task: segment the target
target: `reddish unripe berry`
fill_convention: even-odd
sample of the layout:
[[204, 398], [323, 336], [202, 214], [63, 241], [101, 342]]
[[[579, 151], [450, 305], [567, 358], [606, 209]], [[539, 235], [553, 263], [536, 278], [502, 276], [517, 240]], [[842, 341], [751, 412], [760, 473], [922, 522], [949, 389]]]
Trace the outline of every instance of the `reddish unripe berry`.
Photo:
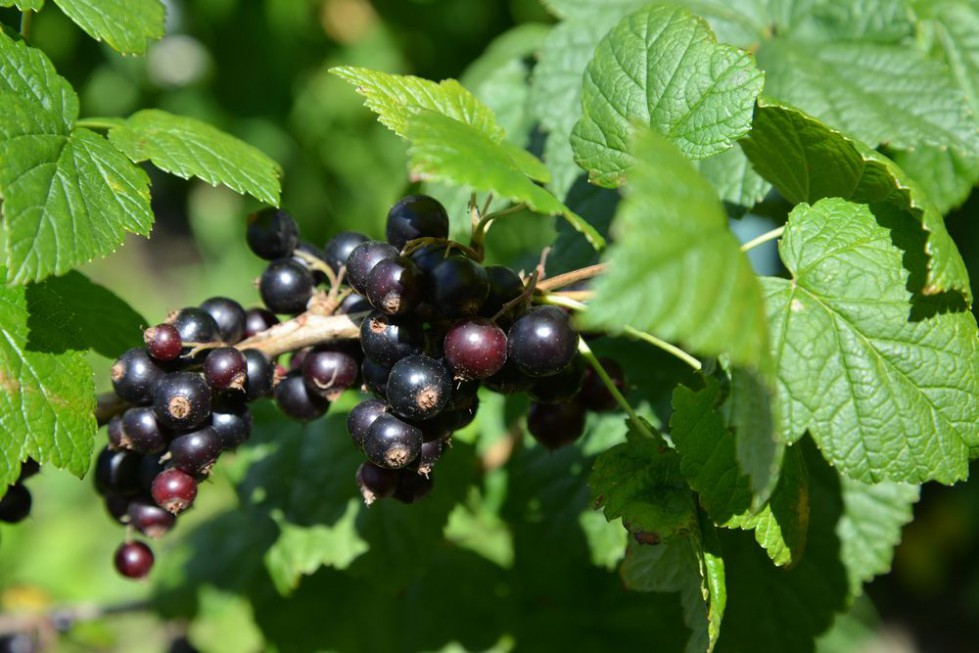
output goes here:
[[163, 471], [154, 478], [151, 488], [151, 494], [156, 504], [175, 515], [191, 507], [197, 495], [197, 483], [194, 477], [176, 468], [170, 468]]
[[164, 323], [146, 329], [143, 334], [144, 343], [150, 356], [158, 361], [170, 361], [179, 357], [182, 350], [182, 341], [176, 327], [171, 324]]
[[151, 549], [144, 543], [136, 541], [122, 543], [115, 552], [114, 562], [116, 570], [122, 575], [128, 578], [137, 579], [145, 578], [149, 574], [154, 562], [154, 556]]
[[503, 368], [507, 355], [507, 338], [502, 329], [486, 319], [477, 318], [458, 322], [447, 332], [443, 344], [444, 357], [457, 379], [483, 379], [493, 375]]

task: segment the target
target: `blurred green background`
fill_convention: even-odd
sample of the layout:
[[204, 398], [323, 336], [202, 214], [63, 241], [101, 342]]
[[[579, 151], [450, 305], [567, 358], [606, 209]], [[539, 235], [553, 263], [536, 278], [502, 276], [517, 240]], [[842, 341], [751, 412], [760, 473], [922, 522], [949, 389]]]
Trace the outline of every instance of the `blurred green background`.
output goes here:
[[[388, 206], [413, 188], [408, 180], [404, 142], [379, 124], [346, 83], [326, 73], [329, 66], [352, 64], [435, 79], [459, 78], [496, 37], [516, 25], [547, 25], [552, 19], [536, 0], [172, 0], [167, 5], [167, 37], [152, 45], [146, 58], [122, 57], [84, 35], [50, 2], [34, 20], [32, 38], [80, 94], [82, 116], [124, 116], [147, 106], [198, 117], [261, 148], [284, 167], [282, 205], [298, 219], [305, 238], [321, 246], [338, 231], [354, 229], [379, 237]], [[821, 651], [974, 651], [979, 612], [979, 486], [974, 482], [951, 488], [927, 486], [896, 556], [893, 573], [874, 582], [854, 608], [820, 644]], [[264, 265], [243, 246], [244, 217], [258, 205], [227, 190], [171, 177], [150, 169], [156, 225], [151, 239], [132, 238], [114, 255], [86, 266], [84, 272], [122, 297], [153, 325], [169, 311], [219, 294], [235, 298], [247, 306], [259, 303], [253, 283]], [[111, 569], [111, 555], [123, 533], [110, 521], [89, 483], [51, 469], [28, 482], [35, 501], [31, 518], [17, 527], [0, 526], [0, 616], [32, 615], [67, 605], [115, 606], [148, 600], [153, 587], [120, 579]], [[187, 633], [187, 624], [136, 610], [79, 623], [64, 634], [48, 633], [51, 651], [165, 651]], [[194, 643], [209, 650], [246, 651], [262, 647], [250, 604], [215, 588], [196, 597], [209, 618], [189, 628]], [[222, 462], [196, 507], [155, 550], [168, 569], [180, 566], [184, 536], [224, 514], [238, 501], [232, 483], [241, 479], [252, 451]], [[551, 220], [501, 220], [490, 240], [490, 259], [524, 269], [534, 265], [538, 251], [555, 237]], [[979, 225], [976, 196], [948, 220], [979, 287]], [[93, 358], [97, 385], [107, 388], [109, 360]], [[0, 8], [0, 21], [16, 28], [19, 12]], [[462, 225], [466, 221], [464, 199], [448, 209]]]

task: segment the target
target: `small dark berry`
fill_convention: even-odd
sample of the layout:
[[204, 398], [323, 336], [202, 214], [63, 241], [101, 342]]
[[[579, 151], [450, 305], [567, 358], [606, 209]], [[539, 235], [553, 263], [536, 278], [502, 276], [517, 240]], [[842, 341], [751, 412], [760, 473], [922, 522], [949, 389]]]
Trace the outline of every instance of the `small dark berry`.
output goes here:
[[[586, 409], [595, 412], [608, 412], [618, 408], [618, 402], [592, 367], [586, 370], [579, 400]], [[605, 357], [600, 357], [598, 361], [609, 376], [620, 393], [624, 391], [626, 382], [624, 372], [619, 364], [615, 360]]]
[[355, 406], [348, 415], [347, 422], [348, 431], [358, 448], [363, 449], [365, 440], [370, 427], [379, 416], [388, 412], [388, 406], [384, 401], [373, 399], [366, 399]]
[[569, 365], [563, 370], [553, 375], [535, 380], [534, 384], [527, 390], [528, 395], [535, 401], [539, 403], [552, 404], [568, 401], [577, 395], [581, 389], [588, 366], [586, 360], [578, 353]]
[[242, 401], [228, 398], [217, 401], [212, 404], [211, 427], [220, 437], [222, 450], [233, 450], [247, 441], [251, 433], [253, 418], [247, 405]]
[[180, 310], [170, 323], [176, 328], [185, 347], [192, 344], [207, 344], [221, 341], [221, 337], [217, 322], [209, 313], [201, 309], [193, 307], [189, 307]]
[[153, 393], [155, 387], [165, 374], [164, 370], [159, 367], [144, 348], [132, 348], [125, 352], [120, 358], [116, 360], [111, 369], [111, 378], [115, 392], [119, 397], [128, 402], [140, 405], [149, 404], [153, 399]]
[[299, 314], [306, 310], [307, 303], [312, 296], [314, 285], [312, 274], [306, 267], [290, 259], [278, 259], [268, 264], [259, 281], [259, 291], [263, 302], [270, 311], [279, 314]]
[[169, 441], [170, 433], [159, 424], [153, 407], [134, 407], [126, 411], [122, 417], [122, 441], [119, 448], [129, 449], [136, 453], [144, 455], [159, 454], [165, 450]]
[[379, 398], [386, 399], [387, 384], [390, 374], [391, 368], [375, 362], [369, 358], [365, 357], [361, 364], [361, 377], [363, 381], [363, 387]]
[[382, 414], [375, 419], [369, 428], [364, 443], [364, 449], [369, 461], [378, 466], [394, 469], [405, 467], [415, 460], [420, 452], [423, 439], [421, 431], [416, 427], [409, 424], [390, 414]]
[[356, 480], [365, 503], [368, 507], [376, 500], [392, 496], [397, 488], [400, 475], [398, 470], [377, 466], [369, 462], [361, 463], [356, 473]]
[[423, 287], [420, 273], [414, 263], [407, 257], [399, 256], [379, 262], [370, 272], [365, 289], [369, 301], [374, 308], [390, 315], [401, 315], [411, 312], [421, 300]]
[[449, 223], [447, 212], [440, 202], [431, 197], [423, 195], [410, 195], [397, 202], [389, 211], [386, 224], [386, 240], [400, 251], [411, 240], [422, 237], [448, 239]]
[[144, 543], [136, 541], [122, 543], [115, 552], [114, 562], [116, 570], [122, 575], [128, 578], [137, 579], [145, 578], [149, 574], [154, 562], [154, 557], [151, 549]]
[[328, 409], [330, 402], [322, 397], [308, 391], [301, 372], [294, 371], [287, 374], [276, 386], [274, 390], [274, 395], [276, 403], [283, 413], [294, 419], [302, 421], [310, 421], [322, 416]]
[[161, 472], [154, 478], [151, 489], [151, 494], [156, 504], [175, 515], [186, 510], [192, 506], [197, 494], [197, 482], [193, 476], [175, 468], [169, 468]]
[[154, 394], [153, 407], [158, 421], [162, 426], [177, 431], [191, 429], [203, 423], [209, 417], [211, 393], [207, 384], [199, 374], [191, 372], [175, 372], [166, 376], [157, 384]]
[[327, 242], [324, 248], [324, 260], [336, 274], [339, 271], [340, 267], [346, 265], [351, 252], [358, 246], [370, 240], [366, 235], [359, 232], [351, 231], [345, 231], [337, 234]]
[[253, 349], [246, 349], [241, 352], [246, 359], [246, 378], [245, 389], [247, 399], [251, 401], [272, 395], [273, 390], [274, 368], [270, 360], [260, 351]]
[[553, 450], [571, 444], [583, 434], [585, 423], [585, 410], [576, 400], [557, 404], [546, 404], [532, 403], [528, 411], [527, 422], [528, 430], [535, 439], [546, 448]]
[[558, 373], [570, 364], [577, 353], [578, 335], [566, 312], [556, 306], [540, 306], [531, 309], [515, 321], [508, 332], [508, 358], [525, 374], [535, 377], [547, 376]]
[[484, 268], [489, 282], [489, 292], [487, 297], [480, 309], [479, 314], [488, 318], [492, 318], [501, 311], [504, 305], [518, 298], [524, 291], [524, 285], [519, 276], [510, 268], [503, 266], [488, 266]]
[[128, 522], [141, 534], [157, 540], [171, 530], [176, 520], [175, 515], [163, 509], [148, 499], [136, 498], [129, 502], [127, 509]]
[[241, 304], [229, 298], [223, 297], [211, 297], [201, 304], [200, 308], [209, 314], [214, 320], [218, 327], [220, 338], [226, 345], [234, 345], [244, 338], [246, 319], [245, 311]]
[[343, 391], [356, 385], [358, 380], [360, 365], [358, 359], [345, 352], [332, 349], [315, 348], [306, 355], [302, 365], [302, 374], [308, 390], [325, 398], [330, 401], [334, 401]]
[[418, 473], [411, 469], [403, 469], [399, 471], [399, 481], [398, 486], [393, 495], [393, 498], [400, 502], [407, 504], [412, 504], [424, 498], [431, 492], [434, 482], [434, 475], [430, 473], [426, 476]]
[[446, 259], [433, 268], [428, 279], [429, 298], [436, 308], [448, 317], [458, 317], [476, 314], [488, 296], [490, 286], [487, 275], [481, 265], [465, 257], [455, 256]]
[[365, 295], [369, 275], [375, 266], [382, 261], [398, 257], [400, 253], [398, 249], [386, 243], [378, 241], [368, 241], [357, 246], [348, 256], [345, 281], [360, 294]]
[[30, 491], [22, 484], [18, 483], [7, 487], [6, 492], [0, 499], [0, 522], [13, 523], [18, 523], [24, 520], [30, 513], [32, 505], [32, 499]]
[[157, 361], [170, 361], [178, 358], [181, 354], [183, 345], [178, 330], [171, 324], [164, 323], [156, 326], [147, 328], [143, 334], [144, 343], [150, 356]]
[[425, 334], [422, 324], [411, 316], [389, 316], [376, 310], [364, 319], [360, 327], [361, 347], [366, 357], [384, 366], [391, 366], [406, 356], [423, 352], [425, 347]]
[[137, 493], [140, 489], [139, 480], [139, 467], [142, 456], [126, 451], [113, 451], [106, 447], [100, 453], [96, 460], [94, 478], [96, 489], [101, 495], [115, 494], [126, 495]]
[[279, 319], [272, 313], [264, 308], [254, 307], [245, 311], [245, 323], [244, 338], [249, 338], [270, 328], [279, 323]]
[[246, 240], [249, 247], [257, 256], [266, 260], [271, 260], [286, 257], [292, 253], [299, 241], [299, 231], [295, 220], [286, 212], [280, 209], [266, 208], [248, 216], [248, 224], [246, 234]]
[[394, 413], [407, 419], [422, 420], [432, 418], [443, 410], [449, 402], [452, 392], [452, 383], [451, 374], [441, 362], [424, 355], [413, 355], [401, 359], [392, 367], [387, 386], [387, 399]]
[[214, 390], [244, 390], [247, 379], [247, 362], [243, 354], [233, 347], [221, 347], [209, 351], [204, 359], [203, 368], [204, 378], [207, 384]]
[[483, 379], [491, 376], [501, 370], [506, 362], [507, 352], [507, 339], [504, 331], [488, 320], [480, 318], [457, 322], [446, 334], [443, 345], [445, 359], [457, 379]]

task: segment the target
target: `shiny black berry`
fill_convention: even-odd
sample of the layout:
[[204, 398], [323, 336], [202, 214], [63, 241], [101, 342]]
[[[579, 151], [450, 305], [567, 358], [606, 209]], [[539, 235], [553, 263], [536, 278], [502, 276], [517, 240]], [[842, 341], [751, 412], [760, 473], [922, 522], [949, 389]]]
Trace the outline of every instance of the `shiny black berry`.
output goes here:
[[429, 299], [436, 308], [448, 317], [458, 317], [476, 314], [488, 296], [490, 286], [488, 278], [482, 266], [468, 258], [454, 255], [444, 260], [434, 267], [428, 278]]
[[451, 374], [441, 362], [425, 355], [412, 355], [399, 360], [392, 368], [387, 384], [387, 399], [394, 413], [407, 419], [420, 420], [432, 418], [443, 410], [449, 402], [452, 392], [452, 381]]
[[398, 257], [400, 253], [398, 249], [389, 244], [378, 241], [369, 241], [359, 245], [352, 250], [347, 259], [346, 278], [347, 283], [359, 293], [365, 295], [369, 275], [375, 266], [382, 261]]
[[128, 449], [136, 453], [144, 455], [158, 454], [166, 450], [171, 434], [159, 424], [154, 409], [150, 407], [135, 407], [129, 409], [123, 414], [121, 422], [122, 434], [120, 448]]
[[348, 415], [347, 422], [348, 432], [358, 448], [363, 449], [369, 428], [378, 417], [388, 412], [388, 407], [386, 402], [376, 399], [366, 399], [355, 406]]
[[32, 505], [32, 499], [30, 491], [22, 484], [18, 483], [7, 487], [6, 492], [0, 499], [0, 522], [13, 523], [17, 523], [23, 521], [30, 513]]
[[571, 444], [583, 434], [585, 423], [585, 410], [581, 404], [574, 400], [556, 404], [546, 404], [532, 403], [528, 411], [527, 420], [528, 430], [535, 439], [546, 448], [553, 450]]
[[367, 298], [374, 308], [389, 315], [400, 315], [411, 312], [421, 302], [423, 286], [419, 270], [408, 257], [400, 256], [380, 261], [370, 272], [365, 288]]
[[241, 351], [232, 347], [220, 347], [209, 351], [204, 359], [203, 372], [206, 383], [214, 390], [231, 390], [240, 391], [244, 390], [247, 379], [247, 362]]
[[539, 403], [552, 404], [567, 401], [576, 396], [582, 388], [587, 368], [587, 361], [578, 353], [569, 365], [563, 370], [551, 376], [536, 379], [534, 385], [527, 390], [528, 395], [535, 401]]
[[503, 266], [486, 266], [484, 269], [489, 282], [489, 293], [479, 311], [479, 315], [492, 318], [502, 309], [504, 305], [518, 298], [524, 292], [524, 285], [519, 276], [510, 268]]
[[175, 515], [186, 510], [191, 507], [197, 495], [197, 482], [193, 476], [176, 468], [168, 468], [159, 473], [154, 479], [151, 488], [151, 495], [156, 504]]
[[299, 231], [295, 220], [286, 212], [280, 209], [268, 208], [249, 215], [246, 236], [247, 243], [252, 252], [261, 258], [271, 260], [286, 257], [292, 253], [299, 241]]
[[39, 473], [40, 471], [40, 463], [33, 458], [29, 457], [26, 460], [22, 461], [18, 478], [18, 482], [21, 482]]
[[241, 304], [229, 298], [223, 297], [211, 297], [201, 304], [200, 308], [209, 314], [214, 320], [218, 328], [220, 338], [226, 345], [234, 345], [244, 338], [246, 319], [245, 311]]
[[158, 382], [164, 377], [165, 373], [150, 356], [145, 348], [133, 348], [128, 350], [113, 364], [110, 374], [114, 390], [119, 397], [128, 402], [136, 404], [149, 404], [153, 399], [154, 389]]
[[220, 438], [222, 450], [233, 450], [247, 441], [250, 436], [253, 422], [252, 414], [244, 401], [228, 398], [224, 398], [212, 403], [211, 427]]
[[364, 442], [364, 451], [369, 461], [376, 465], [392, 469], [398, 469], [406, 466], [415, 460], [420, 452], [423, 440], [421, 431], [416, 427], [390, 414], [385, 413], [377, 417], [370, 426]]
[[143, 498], [136, 498], [128, 503], [127, 510], [128, 523], [132, 525], [137, 531], [146, 536], [157, 540], [171, 530], [176, 520], [174, 515], [160, 507], [150, 500]]
[[408, 241], [421, 237], [448, 238], [449, 228], [449, 221], [447, 213], [442, 204], [433, 198], [425, 195], [410, 195], [397, 202], [389, 211], [387, 218], [385, 235], [388, 242], [400, 251]]
[[404, 469], [399, 471], [399, 481], [398, 486], [393, 495], [393, 498], [400, 502], [407, 504], [411, 504], [423, 499], [431, 492], [434, 482], [434, 475], [430, 473], [426, 476], [418, 473], [414, 470], [410, 469]]
[[170, 464], [175, 468], [194, 476], [208, 473], [222, 451], [222, 440], [212, 427], [206, 426], [197, 430], [179, 436], [173, 439], [169, 446]]
[[359, 360], [347, 352], [334, 349], [315, 348], [305, 355], [302, 365], [302, 374], [308, 390], [331, 401], [335, 400], [343, 391], [356, 385], [359, 377], [360, 364]]
[[113, 451], [106, 447], [100, 453], [96, 460], [94, 478], [96, 490], [103, 496], [111, 494], [126, 495], [134, 494], [140, 491], [139, 474], [139, 469], [142, 456], [128, 451]]
[[366, 505], [370, 506], [374, 501], [392, 496], [397, 488], [400, 476], [398, 470], [378, 466], [368, 462], [361, 464], [356, 473], [356, 480], [362, 496]]
[[313, 276], [306, 267], [290, 259], [278, 259], [269, 263], [261, 276], [259, 282], [259, 291], [263, 302], [270, 311], [279, 314], [296, 314], [304, 312], [308, 302], [312, 295], [314, 286]]
[[144, 329], [143, 337], [147, 352], [154, 359], [158, 361], [170, 361], [179, 357], [183, 347], [179, 332], [172, 324], [162, 324]]
[[369, 238], [363, 233], [352, 231], [345, 231], [337, 234], [327, 242], [324, 248], [324, 260], [335, 273], [339, 271], [340, 267], [346, 265], [349, 257], [352, 251], [361, 244], [369, 241]]
[[218, 324], [209, 313], [199, 308], [188, 307], [180, 310], [170, 322], [177, 330], [185, 347], [191, 344], [206, 344], [220, 341], [221, 337]]
[[191, 429], [203, 423], [209, 417], [211, 393], [207, 384], [199, 374], [188, 372], [174, 372], [162, 378], [155, 388], [153, 406], [158, 421], [162, 426], [176, 431]]
[[384, 366], [391, 366], [406, 356], [423, 352], [425, 347], [425, 334], [422, 324], [412, 316], [389, 316], [376, 310], [362, 321], [360, 331], [361, 348], [366, 357]]
[[251, 401], [271, 395], [273, 391], [274, 368], [270, 360], [260, 351], [253, 349], [244, 349], [242, 353], [246, 361], [246, 377], [245, 390], [247, 399]]
[[122, 575], [128, 578], [137, 579], [145, 578], [152, 568], [154, 561], [152, 550], [144, 543], [136, 541], [122, 543], [115, 552], [114, 561], [116, 570]]
[[391, 368], [375, 362], [369, 358], [365, 357], [361, 365], [361, 377], [363, 382], [363, 386], [377, 397], [384, 399], [386, 398], [387, 382], [390, 375]]
[[547, 376], [558, 373], [570, 364], [577, 353], [578, 341], [578, 334], [565, 311], [555, 306], [539, 306], [531, 309], [515, 321], [508, 333], [508, 358], [524, 373], [533, 377]]
[[276, 315], [266, 309], [257, 307], [246, 310], [245, 315], [245, 323], [244, 338], [249, 338], [257, 334], [265, 331], [280, 322]]
[[449, 329], [443, 341], [443, 354], [456, 379], [483, 379], [495, 374], [503, 368], [507, 357], [507, 336], [498, 326], [484, 318], [474, 318], [458, 322]]
[[287, 416], [300, 421], [309, 421], [320, 417], [327, 411], [330, 402], [324, 398], [312, 393], [307, 389], [301, 371], [293, 371], [286, 375], [276, 386], [274, 392], [275, 401], [278, 406]]

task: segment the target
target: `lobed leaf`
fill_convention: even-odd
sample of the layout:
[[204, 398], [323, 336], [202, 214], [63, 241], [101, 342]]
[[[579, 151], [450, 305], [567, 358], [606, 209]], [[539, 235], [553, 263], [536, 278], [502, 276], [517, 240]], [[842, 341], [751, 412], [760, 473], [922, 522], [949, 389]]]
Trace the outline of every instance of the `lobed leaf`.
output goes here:
[[146, 52], [149, 41], [161, 38], [164, 34], [164, 7], [160, 0], [54, 0], [55, 4], [74, 22], [97, 41], [104, 41], [112, 48], [124, 54], [142, 54]]
[[650, 131], [636, 143], [636, 161], [626, 196], [610, 229], [615, 241], [605, 258], [609, 270], [595, 282], [595, 296], [583, 321], [591, 327], [617, 332], [625, 325], [648, 331], [666, 340], [677, 341], [694, 352], [706, 355], [729, 354], [733, 363], [766, 370], [768, 351], [764, 309], [758, 280], [727, 224], [727, 217], [712, 188], [677, 149], [663, 137]]
[[0, 7], [15, 7], [22, 11], [31, 11], [38, 12], [43, 8], [44, 0], [0, 0]]
[[588, 171], [592, 182], [609, 187], [621, 185], [632, 162], [630, 151], [636, 124], [647, 125], [668, 138], [689, 158], [702, 159], [726, 150], [750, 129], [754, 103], [764, 84], [764, 76], [756, 67], [750, 55], [732, 46], [719, 44], [705, 22], [681, 8], [658, 5], [630, 15], [616, 26], [599, 44], [585, 74], [582, 90], [583, 116], [575, 126], [571, 139], [577, 162]]
[[926, 301], [913, 307], [901, 248], [892, 243], [915, 237], [913, 223], [906, 214], [894, 215], [877, 206], [877, 215], [869, 207], [830, 197], [811, 205], [801, 204], [792, 212], [779, 252], [793, 279], [764, 278], [777, 376], [782, 433], [791, 441], [810, 431], [826, 458], [847, 476], [866, 482], [890, 480], [916, 483], [934, 479], [947, 484], [966, 477], [970, 451], [979, 446], [979, 350], [975, 318], [964, 308]]
[[[73, 334], [66, 333], [64, 323], [52, 320], [30, 320], [35, 311], [43, 314], [46, 307], [33, 305], [27, 289], [20, 286], [0, 286], [0, 417], [0, 487], [5, 488], [18, 478], [21, 461], [28, 457], [66, 469], [80, 477], [88, 470], [92, 453], [96, 424], [94, 416], [95, 398], [91, 369], [85, 360], [85, 351], [63, 348], [73, 340]], [[49, 344], [58, 345], [51, 348], [41, 347]]]
[[246, 193], [267, 204], [278, 206], [280, 189], [278, 177], [281, 171], [278, 165], [260, 150], [205, 123], [190, 117], [178, 116], [156, 109], [138, 111], [120, 124], [111, 127], [108, 140], [135, 163], [150, 161], [160, 169], [185, 179], [197, 177], [213, 185], [222, 184], [239, 193]]
[[6, 236], [7, 281], [22, 283], [61, 273], [119, 247], [127, 231], [148, 236], [153, 220], [149, 202], [148, 177], [103, 138], [86, 129], [73, 129], [78, 111], [78, 99], [68, 82], [57, 75], [51, 62], [38, 50], [0, 34], [0, 112], [5, 118], [0, 124], [0, 191]]
[[516, 202], [522, 202], [535, 212], [562, 216], [597, 248], [604, 247], [604, 240], [598, 232], [545, 189], [535, 184], [526, 172], [527, 164], [519, 165], [514, 158], [511, 150], [470, 126], [439, 113], [423, 110], [407, 122], [406, 134], [410, 143], [409, 154], [413, 173], [427, 179], [468, 186], [477, 191], [488, 191]]
[[971, 302], [968, 272], [955, 244], [946, 230], [942, 217], [916, 184], [899, 168], [884, 156], [865, 147], [798, 110], [767, 100], [760, 100], [756, 109], [753, 131], [741, 142], [742, 148], [757, 171], [768, 180], [791, 202], [814, 202], [825, 197], [838, 197], [864, 203], [886, 203], [906, 211], [920, 220], [929, 237], [922, 250], [929, 255], [926, 274], [918, 290], [931, 296], [948, 291], [957, 291]]
[[778, 429], [780, 424], [777, 414], [778, 407], [773, 386], [753, 370], [740, 367], [731, 367], [727, 371], [730, 381], [727, 400], [722, 407], [725, 425], [734, 432], [736, 446], [735, 450], [738, 466], [748, 476], [752, 494], [752, 509], [756, 510], [769, 500], [779, 480], [785, 448], [784, 441]]
[[[716, 379], [707, 376], [705, 389], [695, 392], [681, 385], [674, 391], [673, 402], [674, 412], [670, 421], [670, 433], [681, 459], [681, 470], [713, 522], [720, 526], [754, 531], [755, 538], [777, 565], [786, 565], [799, 560], [805, 547], [809, 516], [808, 483], [796, 449], [787, 454], [785, 470], [769, 502], [757, 510], [752, 509], [753, 495], [749, 479], [739, 468], [736, 453], [735, 430], [726, 426], [721, 410], [726, 398], [721, 396], [721, 387]], [[738, 433], [749, 438], [755, 434]]]

